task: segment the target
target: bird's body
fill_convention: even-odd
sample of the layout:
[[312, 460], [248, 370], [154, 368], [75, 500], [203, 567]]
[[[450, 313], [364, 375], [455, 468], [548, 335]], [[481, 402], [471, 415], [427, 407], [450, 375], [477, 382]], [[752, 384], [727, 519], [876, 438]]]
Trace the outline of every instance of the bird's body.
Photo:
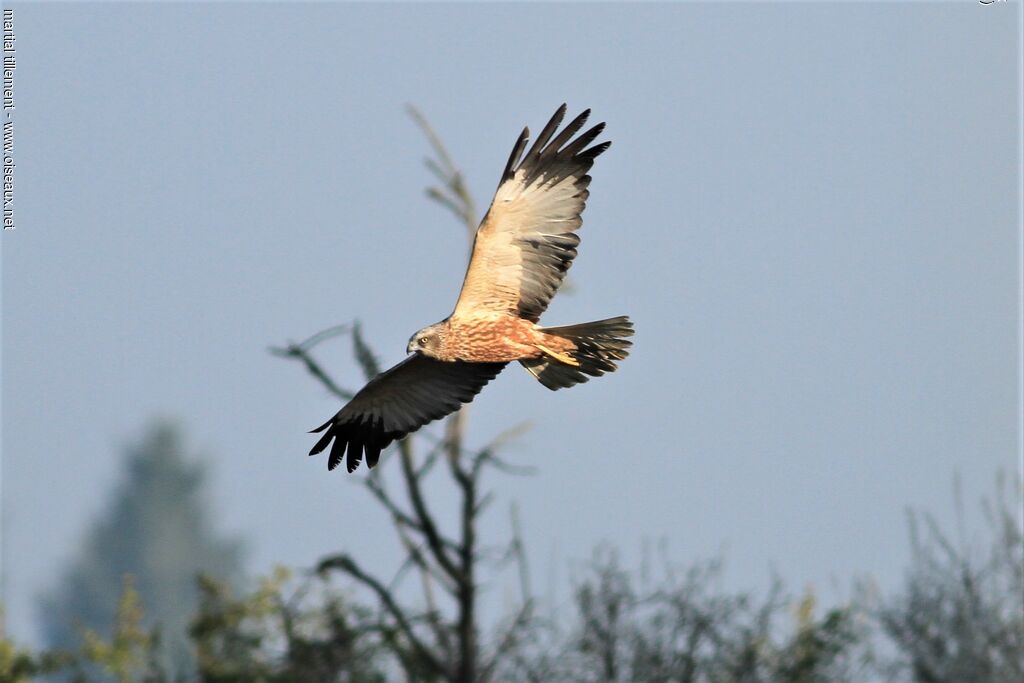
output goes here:
[[333, 441], [327, 467], [333, 469], [347, 452], [347, 470], [354, 471], [365, 453], [368, 466], [374, 467], [384, 447], [427, 423], [453, 412], [469, 401], [510, 362], [518, 361], [548, 389], [566, 388], [613, 370], [628, 354], [634, 327], [626, 316], [569, 326], [546, 328], [537, 324], [575, 257], [590, 178], [587, 174], [595, 158], [609, 147], [609, 142], [589, 146], [605, 127], [600, 123], [573, 139], [588, 118], [588, 109], [553, 137], [566, 111], [563, 104], [524, 155], [529, 133], [525, 128], [514, 146], [493, 201], [476, 234], [472, 255], [455, 309], [449, 317], [419, 331], [409, 339], [407, 359], [371, 380], [345, 407], [314, 432], [326, 431], [309, 454], [322, 452]]
[[[421, 352], [434, 359], [447, 362], [456, 361], [483, 363], [506, 362], [532, 359], [544, 355], [546, 349], [563, 355], [575, 349], [575, 345], [571, 340], [547, 333], [535, 323], [524, 319], [502, 314], [487, 314], [472, 316], [452, 316], [429, 328], [440, 339], [436, 348], [426, 346]], [[415, 335], [406, 351], [414, 352], [419, 350]]]

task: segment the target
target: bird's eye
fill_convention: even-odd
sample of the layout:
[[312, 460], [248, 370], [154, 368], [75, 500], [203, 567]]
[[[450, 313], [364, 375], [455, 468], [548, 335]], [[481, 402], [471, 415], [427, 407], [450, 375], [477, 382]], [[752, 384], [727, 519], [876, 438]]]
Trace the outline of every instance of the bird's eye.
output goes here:
[[425, 337], [420, 337], [417, 341], [418, 345], [422, 347], [425, 347], [427, 343], [427, 338]]

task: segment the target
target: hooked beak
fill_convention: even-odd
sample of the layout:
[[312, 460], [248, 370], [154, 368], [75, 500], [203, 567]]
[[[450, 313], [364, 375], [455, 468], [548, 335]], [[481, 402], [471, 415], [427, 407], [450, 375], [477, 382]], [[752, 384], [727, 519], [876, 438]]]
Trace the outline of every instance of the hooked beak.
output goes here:
[[407, 345], [407, 353], [412, 353], [416, 350], [415, 347], [415, 340], [410, 340]]

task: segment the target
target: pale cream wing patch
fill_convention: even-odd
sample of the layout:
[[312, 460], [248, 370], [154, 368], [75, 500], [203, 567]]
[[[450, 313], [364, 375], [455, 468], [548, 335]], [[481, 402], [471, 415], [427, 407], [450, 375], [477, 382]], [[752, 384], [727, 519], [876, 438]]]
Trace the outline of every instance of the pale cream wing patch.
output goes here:
[[557, 137], [551, 139], [566, 112], [564, 104], [554, 115], [528, 152], [523, 155], [529, 132], [525, 129], [514, 147], [493, 201], [477, 232], [470, 262], [453, 317], [487, 314], [506, 314], [536, 321], [547, 307], [576, 255], [579, 238], [574, 232], [582, 225], [581, 215], [588, 197], [589, 171], [595, 158], [609, 147], [610, 141], [588, 147], [604, 128], [603, 122], [572, 140], [589, 116], [589, 109], [567, 125]]

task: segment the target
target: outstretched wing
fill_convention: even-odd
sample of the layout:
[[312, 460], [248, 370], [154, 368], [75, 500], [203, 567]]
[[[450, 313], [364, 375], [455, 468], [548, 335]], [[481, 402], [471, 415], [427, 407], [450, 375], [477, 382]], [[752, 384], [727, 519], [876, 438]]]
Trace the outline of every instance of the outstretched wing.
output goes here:
[[530, 131], [525, 128], [514, 147], [491, 205], [477, 231], [470, 263], [453, 316], [472, 315], [488, 312], [510, 314], [535, 322], [547, 307], [575, 256], [579, 238], [574, 232], [580, 227], [591, 178], [587, 174], [595, 158], [611, 145], [607, 142], [588, 147], [604, 128], [604, 123], [597, 124], [573, 140], [588, 118], [590, 110], [586, 110], [552, 139], [567, 110], [563, 103], [523, 157]]
[[376, 376], [361, 390], [333, 418], [312, 432], [326, 431], [308, 454], [315, 455], [321, 452], [334, 440], [328, 462], [328, 469], [334, 469], [348, 450], [347, 468], [350, 473], [357, 468], [365, 451], [368, 468], [374, 467], [382, 450], [394, 440], [402, 437], [428, 423], [456, 411], [464, 403], [469, 403], [478, 392], [505, 367], [505, 363], [473, 363], [437, 361], [417, 353], [390, 369]]

